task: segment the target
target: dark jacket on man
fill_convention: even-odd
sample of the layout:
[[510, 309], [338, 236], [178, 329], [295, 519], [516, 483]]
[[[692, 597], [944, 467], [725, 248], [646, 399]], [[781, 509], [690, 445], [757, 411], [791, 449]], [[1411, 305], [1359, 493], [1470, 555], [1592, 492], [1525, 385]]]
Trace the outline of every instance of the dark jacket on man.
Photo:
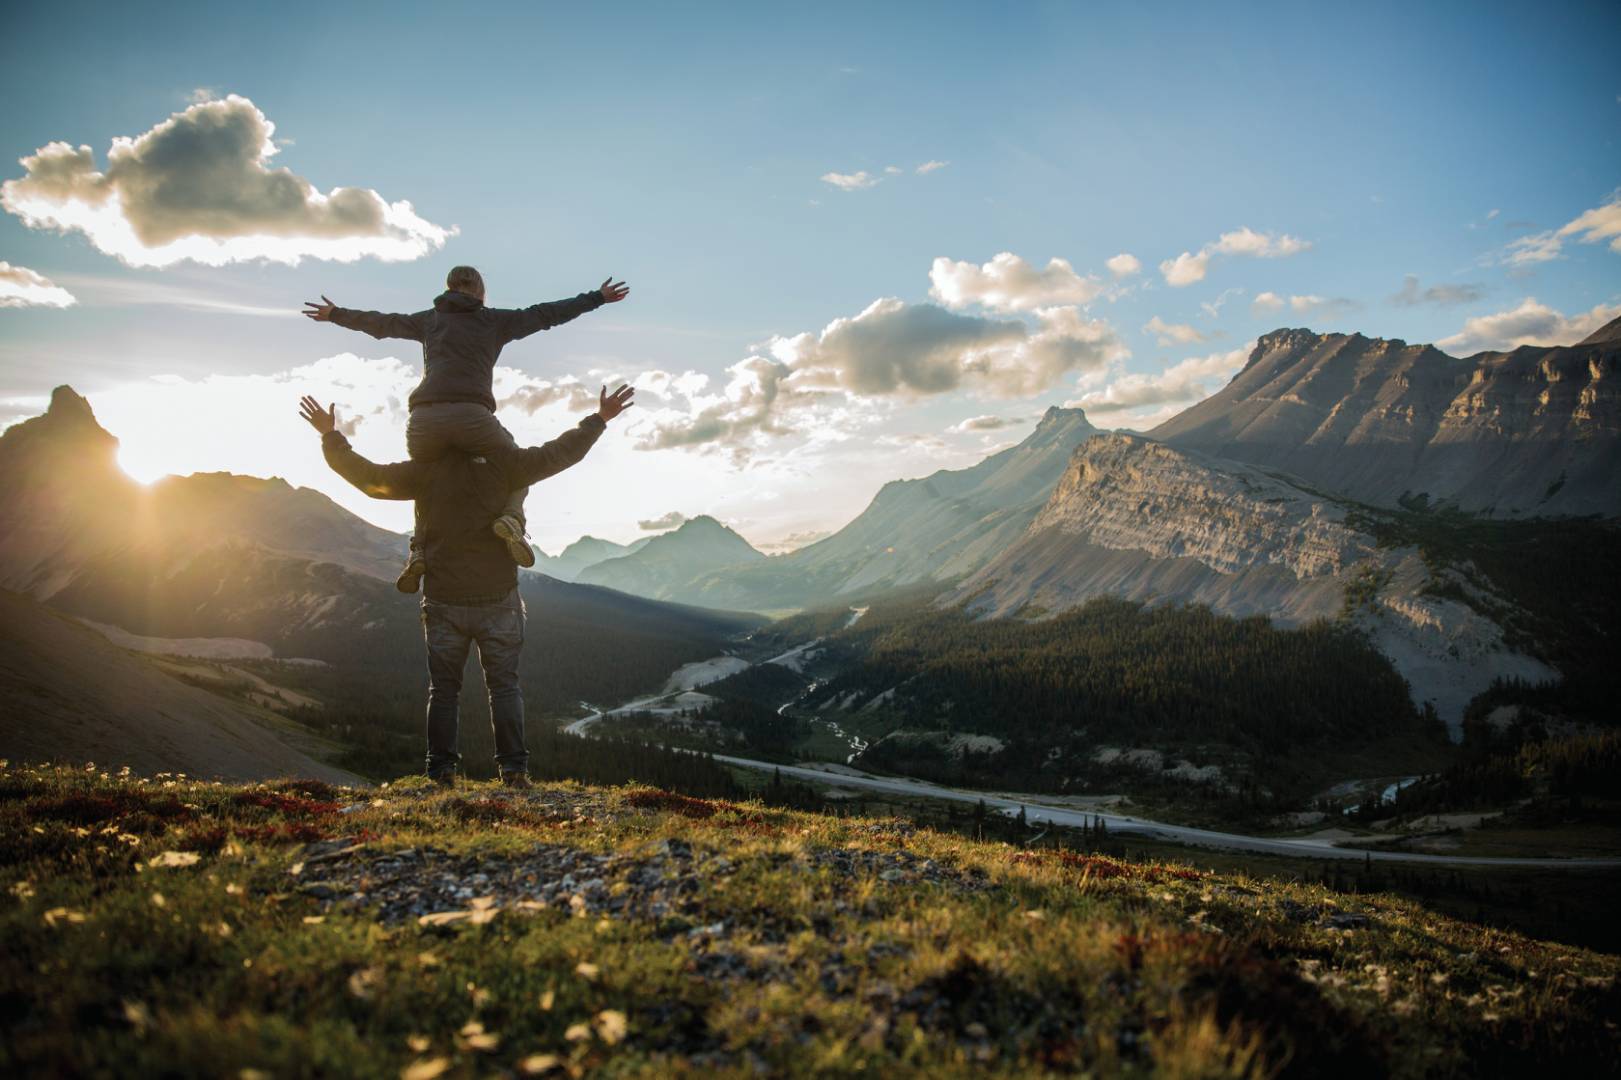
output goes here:
[[492, 390], [494, 366], [504, 344], [567, 322], [604, 304], [601, 291], [586, 291], [572, 298], [519, 309], [493, 309], [467, 293], [447, 291], [436, 298], [432, 309], [412, 314], [394, 314], [333, 308], [330, 318], [334, 324], [382, 339], [409, 339], [423, 344], [424, 378], [408, 398], [411, 409], [426, 404], [473, 402], [497, 410]]
[[427, 563], [423, 594], [431, 601], [469, 606], [500, 601], [517, 585], [517, 570], [504, 542], [489, 529], [492, 521], [501, 514], [509, 491], [547, 478], [581, 461], [605, 429], [605, 422], [594, 412], [562, 435], [538, 447], [515, 448], [476, 456], [455, 450], [430, 461], [408, 461], [386, 464], [373, 463], [353, 450], [344, 435], [334, 430], [323, 437], [323, 454], [330, 467], [359, 490], [374, 498], [417, 501], [419, 533]]

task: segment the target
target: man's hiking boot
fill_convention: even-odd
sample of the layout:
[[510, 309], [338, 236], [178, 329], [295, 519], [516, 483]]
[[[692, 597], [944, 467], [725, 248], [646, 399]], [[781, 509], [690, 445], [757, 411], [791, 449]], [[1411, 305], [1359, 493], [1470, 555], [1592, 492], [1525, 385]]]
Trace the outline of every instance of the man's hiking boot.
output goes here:
[[502, 515], [492, 525], [492, 531], [505, 542], [512, 558], [516, 564], [522, 567], [533, 567], [536, 561], [534, 553], [528, 542], [523, 523], [511, 515]]
[[503, 786], [521, 790], [533, 789], [533, 785], [526, 774], [518, 772], [502, 772], [499, 777]]
[[455, 771], [449, 771], [443, 773], [430, 775], [429, 779], [436, 787], [444, 789], [454, 789], [457, 785], [457, 777]]
[[426, 569], [425, 559], [419, 552], [413, 549], [408, 555], [406, 564], [396, 581], [396, 587], [402, 593], [413, 594], [418, 591]]

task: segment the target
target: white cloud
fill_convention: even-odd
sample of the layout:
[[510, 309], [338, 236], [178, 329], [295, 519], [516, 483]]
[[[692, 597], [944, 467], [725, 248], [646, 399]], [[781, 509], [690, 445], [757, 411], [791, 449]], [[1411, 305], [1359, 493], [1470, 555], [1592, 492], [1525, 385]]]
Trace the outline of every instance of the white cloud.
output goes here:
[[1091, 414], [1129, 412], [1170, 405], [1188, 405], [1203, 399], [1244, 365], [1255, 345], [1253, 341], [1230, 351], [1188, 358], [1155, 375], [1135, 373], [1119, 376], [1103, 388], [1066, 403], [1066, 407], [1079, 407]]
[[1141, 270], [1141, 262], [1137, 257], [1129, 253], [1122, 252], [1106, 260], [1105, 265], [1112, 275], [1118, 279], [1138, 274]]
[[1089, 303], [1103, 291], [1102, 283], [1093, 275], [1079, 276], [1067, 260], [1052, 258], [1044, 269], [1038, 269], [1022, 258], [1009, 252], [1001, 252], [982, 265], [937, 256], [930, 269], [930, 296], [951, 308], [961, 308], [974, 304], [1002, 313], [1033, 311], [1042, 307]]
[[1205, 340], [1205, 335], [1191, 325], [1166, 323], [1156, 314], [1143, 328], [1143, 332], [1154, 336], [1160, 345], [1165, 346], [1196, 343]]
[[831, 171], [822, 175], [819, 179], [843, 191], [854, 191], [873, 187], [882, 181], [882, 177], [871, 174], [865, 170], [861, 170], [854, 173], [845, 174]]
[[896, 175], [901, 174], [904, 170], [898, 166], [894, 165], [889, 165], [884, 168], [885, 175]]
[[1024, 398], [1043, 392], [1071, 373], [1094, 374], [1130, 354], [1107, 321], [1086, 319], [1076, 306], [1036, 308], [1034, 328], [1022, 320], [999, 320], [888, 298], [876, 301], [856, 316], [834, 319], [820, 332], [772, 338], [761, 351], [729, 367], [725, 384], [717, 390], [691, 382], [683, 404], [650, 411], [633, 430], [641, 449], [696, 447], [728, 453], [739, 465], [767, 447], [771, 440], [791, 436], [827, 441], [847, 438], [851, 430], [873, 422], [892, 404], [962, 390], [987, 398]]
[[919, 175], [924, 175], [948, 166], [951, 162], [939, 160], [930, 160], [920, 164], [915, 168], [914, 172]]
[[28, 268], [0, 261], [0, 308], [9, 307], [42, 306], [64, 308], [76, 304], [76, 298], [68, 290], [58, 286], [49, 279]]
[[1174, 258], [1162, 261], [1158, 266], [1165, 282], [1173, 287], [1184, 287], [1205, 279], [1210, 255], [1202, 250], [1198, 255], [1185, 251]]
[[1268, 258], [1287, 257], [1309, 249], [1310, 243], [1286, 234], [1277, 236], [1257, 232], [1247, 227], [1221, 234], [1212, 249], [1223, 254]]
[[188, 260], [208, 265], [260, 259], [296, 265], [305, 257], [347, 262], [366, 257], [395, 261], [416, 259], [440, 248], [456, 231], [423, 220], [406, 201], [390, 203], [371, 189], [337, 187], [323, 194], [309, 181], [287, 169], [268, 166], [275, 153], [274, 126], [250, 100], [235, 96], [194, 104], [138, 136], [114, 138], [105, 171], [97, 171], [91, 148], [56, 141], [21, 159], [26, 175], [0, 184], [0, 205], [31, 227], [83, 232], [96, 248], [131, 265], [161, 267]]
[[1467, 319], [1459, 332], [1436, 342], [1437, 347], [1457, 355], [1469, 355], [1483, 351], [1508, 351], [1524, 345], [1549, 346], [1574, 344], [1621, 315], [1621, 305], [1599, 305], [1584, 313], [1568, 316], [1527, 296], [1517, 307], [1501, 312]]
[[1564, 242], [1572, 239], [1581, 243], [1596, 243], [1608, 239], [1611, 251], [1621, 253], [1621, 189], [1616, 189], [1601, 206], [1585, 211], [1559, 229], [1546, 231], [1519, 238], [1509, 244], [1503, 259], [1506, 264], [1521, 266], [1549, 261], [1561, 257]]
[[1345, 298], [1327, 298], [1313, 294], [1295, 294], [1286, 298], [1275, 292], [1265, 291], [1256, 295], [1251, 304], [1252, 313], [1256, 315], [1277, 312], [1286, 306], [1293, 312], [1299, 314], [1310, 314], [1314, 313], [1328, 315], [1342, 314], [1357, 308], [1356, 302]]
[[1174, 258], [1162, 261], [1158, 266], [1165, 282], [1173, 287], [1184, 287], [1205, 279], [1212, 256], [1216, 255], [1279, 258], [1297, 254], [1310, 248], [1310, 242], [1285, 234], [1260, 233], [1245, 226], [1220, 235], [1216, 241], [1205, 245], [1196, 253], [1185, 251]]

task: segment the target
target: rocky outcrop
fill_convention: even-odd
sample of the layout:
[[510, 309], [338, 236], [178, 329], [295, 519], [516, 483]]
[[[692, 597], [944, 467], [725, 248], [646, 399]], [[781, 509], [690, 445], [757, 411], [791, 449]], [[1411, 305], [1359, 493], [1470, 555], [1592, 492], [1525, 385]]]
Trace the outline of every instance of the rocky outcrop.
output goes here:
[[1400, 502], [1445, 505], [1496, 516], [1621, 515], [1621, 471], [1613, 466], [1621, 452], [1621, 346], [1611, 325], [1579, 345], [1452, 357], [1431, 346], [1298, 329], [1278, 330], [1261, 338], [1244, 369], [1221, 391], [1153, 429], [1151, 436], [1170, 445], [1288, 471], [1318, 488], [1377, 506], [1394, 507]]
[[1358, 527], [1351, 508], [1284, 474], [1177, 449], [1144, 437], [1115, 433], [1097, 436], [1079, 448], [1048, 502], [1019, 541], [972, 576], [950, 598], [987, 615], [1036, 617], [1063, 611], [1098, 596], [1118, 596], [1150, 603], [1201, 603], [1232, 617], [1265, 615], [1286, 626], [1339, 617], [1361, 626], [1412, 685], [1415, 701], [1433, 703], [1444, 719], [1456, 726], [1468, 701], [1499, 676], [1541, 681], [1555, 675], [1546, 665], [1506, 648], [1500, 627], [1464, 603], [1434, 594], [1432, 573], [1414, 550], [1382, 548], [1376, 537]]

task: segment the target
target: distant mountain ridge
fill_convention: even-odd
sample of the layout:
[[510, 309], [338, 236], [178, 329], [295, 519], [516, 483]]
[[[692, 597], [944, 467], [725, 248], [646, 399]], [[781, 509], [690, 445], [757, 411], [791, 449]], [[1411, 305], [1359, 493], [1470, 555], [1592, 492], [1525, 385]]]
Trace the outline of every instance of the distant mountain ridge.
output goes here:
[[688, 583], [698, 576], [721, 567], [752, 563], [766, 558], [739, 534], [706, 514], [688, 520], [672, 531], [639, 541], [622, 555], [594, 563], [580, 571], [576, 579], [579, 583], [599, 585], [653, 599], [684, 600]]
[[1614, 322], [1578, 345], [1452, 357], [1429, 345], [1284, 328], [1262, 336], [1243, 370], [1222, 390], [1154, 428], [1149, 435], [1170, 445], [1288, 471], [1322, 489], [1374, 505], [1392, 508], [1405, 500], [1498, 516], [1621, 515], [1621, 343], [1621, 328]]
[[628, 546], [586, 535], [566, 546], [557, 556], [550, 556], [537, 549], [537, 560], [534, 570], [562, 581], [573, 582], [588, 567], [635, 552], [648, 543], [653, 537], [641, 538]]
[[1080, 409], [1051, 407], [1026, 438], [968, 468], [938, 471], [920, 479], [898, 480], [885, 484], [862, 513], [833, 535], [785, 555], [719, 569], [696, 580], [675, 594], [675, 598], [715, 607], [751, 610], [775, 610], [829, 602], [841, 597], [929, 581], [943, 581], [972, 572], [1024, 532], [1064, 470], [1073, 450], [1097, 432]]

